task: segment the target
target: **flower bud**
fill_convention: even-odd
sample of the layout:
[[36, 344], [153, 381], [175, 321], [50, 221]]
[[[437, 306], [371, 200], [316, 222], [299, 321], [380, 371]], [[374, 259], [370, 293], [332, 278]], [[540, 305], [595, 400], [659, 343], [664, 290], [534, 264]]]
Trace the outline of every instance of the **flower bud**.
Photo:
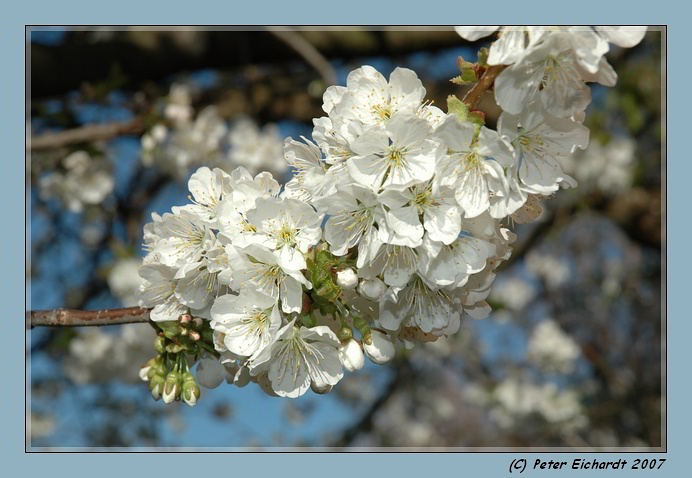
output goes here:
[[147, 364], [139, 369], [139, 376], [141, 380], [145, 381], [149, 381], [148, 373], [152, 366], [148, 364]]
[[363, 280], [359, 285], [357, 290], [360, 295], [368, 299], [375, 301], [379, 301], [383, 297], [385, 293], [387, 288], [383, 281], [378, 278], [367, 280]]
[[371, 330], [364, 338], [363, 342], [365, 352], [370, 360], [374, 363], [381, 365], [390, 361], [395, 356], [395, 347], [393, 342], [389, 336], [377, 330]]
[[165, 351], [166, 342], [164, 337], [159, 335], [155, 338], [154, 345], [155, 351], [160, 354], [163, 354]]
[[344, 342], [347, 341], [352, 338], [353, 333], [351, 327], [346, 326], [342, 326], [337, 333], [337, 337], [338, 337], [340, 341]]
[[364, 355], [358, 342], [351, 338], [340, 346], [339, 351], [339, 357], [341, 362], [345, 369], [351, 372], [361, 369], [364, 365]]
[[165, 378], [166, 373], [166, 369], [164, 364], [161, 362], [162, 363], [157, 363], [153, 365], [152, 365], [147, 374], [148, 379], [151, 380], [154, 375], [160, 375]]
[[326, 383], [322, 385], [318, 385], [315, 381], [311, 381], [311, 382], [310, 386], [313, 392], [317, 394], [325, 394], [331, 391], [332, 390], [333, 386], [327, 383]]
[[165, 347], [165, 351], [166, 351], [172, 354], [176, 354], [182, 351], [183, 350], [183, 346], [179, 344], [175, 343], [170, 343]]
[[179, 372], [173, 371], [166, 376], [162, 396], [163, 399], [166, 404], [170, 403], [180, 396], [182, 385], [182, 376]]
[[226, 375], [226, 371], [223, 365], [219, 361], [212, 357], [203, 357], [200, 361], [196, 369], [197, 380], [201, 386], [211, 389], [218, 387], [224, 380]]
[[[139, 376], [141, 380], [145, 381], [149, 381], [150, 377], [150, 371], [156, 367], [161, 363], [156, 356], [148, 361], [145, 365], [140, 368], [139, 372]], [[151, 372], [152, 375], [155, 372]]]
[[199, 341], [201, 337], [201, 336], [198, 331], [193, 330], [189, 330], [188, 333], [190, 340], [195, 341]]
[[195, 405], [199, 399], [202, 392], [196, 382], [195, 376], [189, 372], [184, 374], [183, 379], [182, 393], [181, 395], [183, 400], [187, 405], [191, 407]]
[[358, 277], [354, 270], [350, 268], [348, 268], [337, 272], [337, 276], [336, 283], [344, 289], [354, 289], [358, 284]]
[[190, 314], [188, 313], [183, 313], [179, 318], [180, 325], [181, 324], [187, 324], [191, 322], [192, 318]]
[[165, 383], [165, 379], [163, 375], [159, 375], [157, 374], [150, 378], [149, 385], [149, 389], [154, 400], [158, 400], [161, 398]]

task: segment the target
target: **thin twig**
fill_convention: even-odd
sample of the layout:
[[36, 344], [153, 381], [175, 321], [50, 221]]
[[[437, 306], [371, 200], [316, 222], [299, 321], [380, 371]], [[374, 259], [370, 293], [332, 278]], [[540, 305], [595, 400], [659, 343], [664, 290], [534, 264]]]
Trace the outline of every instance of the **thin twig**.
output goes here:
[[87, 310], [65, 309], [44, 310], [27, 312], [26, 319], [26, 325], [27, 329], [37, 326], [90, 326], [113, 325], [132, 323], [144, 323], [149, 321], [149, 314], [151, 309], [136, 307], [130, 307], [128, 308], [121, 308], [101, 310]]
[[395, 371], [395, 375], [387, 387], [383, 392], [370, 406], [360, 419], [344, 430], [341, 435], [331, 446], [338, 449], [342, 449], [349, 446], [359, 435], [366, 433], [372, 430], [374, 426], [374, 418], [378, 413], [387, 403], [399, 388], [407, 383], [412, 383], [410, 382], [412, 372], [410, 364], [405, 359], [398, 362]]
[[305, 38], [295, 31], [284, 27], [280, 29], [269, 27], [268, 31], [293, 49], [309, 64], [317, 71], [328, 86], [336, 84], [337, 80], [337, 75], [334, 69], [326, 58], [309, 42]]
[[31, 137], [28, 146], [32, 151], [59, 148], [70, 144], [85, 143], [101, 140], [107, 140], [122, 134], [137, 134], [143, 131], [141, 120], [138, 117], [133, 120], [126, 122], [99, 124], [91, 124], [76, 128], [64, 131], [52, 133], [47, 133]]
[[495, 79], [506, 67], [506, 65], [492, 65], [494, 66], [489, 66], [480, 79], [468, 93], [464, 96], [463, 101], [470, 110], [473, 110], [484, 94], [490, 87], [493, 83]]

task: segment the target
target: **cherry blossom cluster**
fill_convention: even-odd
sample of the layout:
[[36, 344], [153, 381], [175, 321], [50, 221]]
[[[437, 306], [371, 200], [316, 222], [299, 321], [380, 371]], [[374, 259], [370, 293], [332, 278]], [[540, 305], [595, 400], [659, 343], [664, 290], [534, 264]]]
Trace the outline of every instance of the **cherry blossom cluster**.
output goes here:
[[[283, 188], [268, 172], [252, 175], [242, 166], [230, 173], [202, 166], [188, 181], [192, 204], [177, 207], [145, 226], [144, 238], [148, 253], [141, 270], [140, 306], [152, 308], [151, 319], [161, 326], [157, 357], [143, 369], [142, 378], [149, 379], [152, 396], [194, 404], [199, 395], [179, 354], [203, 358], [197, 372], [199, 381], [217, 386], [223, 379], [242, 387], [253, 380], [270, 395], [297, 397], [309, 390], [326, 394], [344, 375], [363, 367], [365, 356], [379, 365], [394, 359], [397, 342], [407, 347], [456, 333], [465, 318], [483, 319], [491, 312], [486, 300], [498, 265], [510, 256], [514, 235], [507, 226], [512, 222], [527, 222], [537, 218], [541, 210], [539, 199], [576, 183], [561, 169], [559, 160], [588, 145], [589, 130], [580, 122], [590, 99], [589, 81], [613, 84], [616, 76], [604, 58], [609, 39], [619, 44], [634, 44], [643, 32], [595, 29], [504, 27], [484, 59], [471, 68], [480, 77], [491, 65], [506, 65], [495, 81], [495, 97], [503, 111], [496, 131], [484, 126], [483, 117], [452, 96], [446, 113], [425, 100], [426, 91], [415, 72], [397, 67], [388, 79], [368, 65], [349, 73], [346, 86], [329, 86], [323, 97], [324, 116], [314, 120], [313, 140], [286, 138], [283, 156], [295, 175]], [[459, 27], [458, 31], [467, 38], [480, 37], [479, 32]]]

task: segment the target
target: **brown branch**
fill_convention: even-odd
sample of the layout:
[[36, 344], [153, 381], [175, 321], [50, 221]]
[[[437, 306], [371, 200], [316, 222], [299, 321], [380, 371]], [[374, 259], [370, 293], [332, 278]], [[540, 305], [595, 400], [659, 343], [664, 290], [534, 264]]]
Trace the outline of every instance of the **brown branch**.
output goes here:
[[27, 312], [26, 317], [26, 328], [29, 329], [38, 326], [89, 326], [114, 325], [132, 323], [144, 323], [149, 321], [149, 313], [151, 309], [136, 307], [130, 307], [128, 308], [121, 308], [101, 310], [87, 310], [65, 309], [44, 310]]
[[463, 101], [470, 110], [473, 110], [484, 94], [491, 86], [496, 78], [506, 67], [506, 65], [492, 65], [494, 66], [489, 66], [480, 79], [468, 93], [464, 96]]
[[337, 80], [337, 75], [334, 69], [326, 58], [309, 42], [305, 38], [295, 31], [287, 27], [276, 28], [272, 27], [268, 27], [269, 32], [292, 48], [296, 52], [321, 75], [327, 86], [336, 84]]
[[84, 143], [101, 140], [106, 140], [122, 134], [137, 134], [143, 132], [143, 128], [140, 118], [135, 118], [134, 120], [127, 122], [100, 124], [91, 124], [61, 132], [49, 133], [31, 137], [28, 146], [31, 151], [37, 150], [54, 149], [71, 144]]

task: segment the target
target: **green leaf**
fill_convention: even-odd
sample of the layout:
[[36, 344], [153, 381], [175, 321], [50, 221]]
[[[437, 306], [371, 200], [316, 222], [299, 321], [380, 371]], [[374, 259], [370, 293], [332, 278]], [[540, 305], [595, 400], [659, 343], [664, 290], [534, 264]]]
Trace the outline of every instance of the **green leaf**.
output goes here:
[[458, 85], [466, 85], [475, 83], [477, 80], [474, 70], [467, 70], [462, 73], [462, 75], [456, 77], [451, 79], [450, 81]]

